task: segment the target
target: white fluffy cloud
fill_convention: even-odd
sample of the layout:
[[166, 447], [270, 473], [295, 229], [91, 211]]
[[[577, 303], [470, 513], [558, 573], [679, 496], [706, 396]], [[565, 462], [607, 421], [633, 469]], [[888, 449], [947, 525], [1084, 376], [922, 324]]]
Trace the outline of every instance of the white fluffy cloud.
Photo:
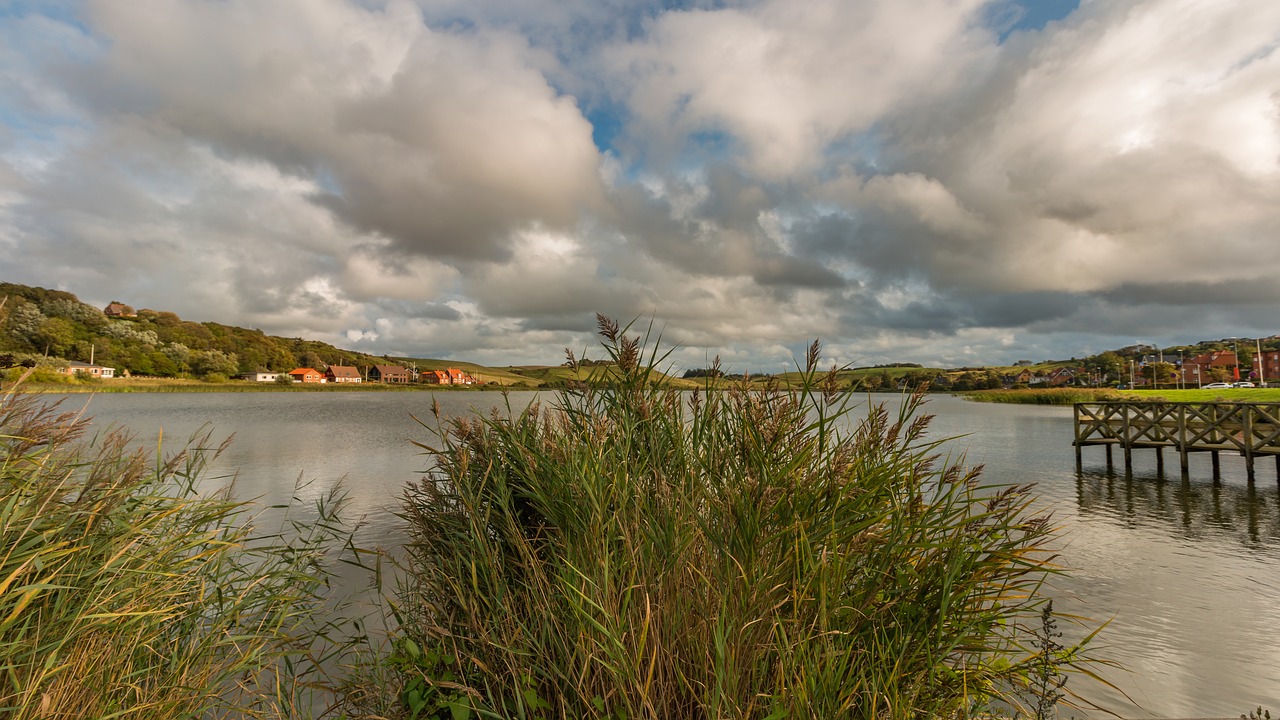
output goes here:
[[1268, 0], [1088, 2], [1042, 29], [997, 26], [1012, 0], [688, 3], [674, 10], [628, 0], [600, 3], [306, 0], [70, 0], [0, 12], [0, 273], [6, 280], [66, 288], [93, 302], [111, 299], [372, 350], [496, 362], [558, 361], [563, 347], [588, 347], [594, 312], [656, 320], [687, 365], [721, 352], [742, 369], [777, 369], [816, 335], [843, 361], [989, 362], [1082, 354], [1080, 346], [1274, 333], [1275, 276], [1280, 270], [1280, 6]]

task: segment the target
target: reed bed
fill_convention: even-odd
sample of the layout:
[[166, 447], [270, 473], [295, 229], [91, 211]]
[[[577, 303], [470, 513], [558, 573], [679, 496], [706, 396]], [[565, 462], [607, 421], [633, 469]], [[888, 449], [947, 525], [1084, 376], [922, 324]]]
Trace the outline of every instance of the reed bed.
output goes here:
[[1079, 402], [1090, 402], [1123, 399], [1126, 395], [1117, 391], [1086, 388], [1046, 388], [1042, 389], [997, 390], [969, 391], [957, 394], [969, 400], [995, 403], [1069, 406]]
[[141, 452], [122, 430], [84, 440], [86, 418], [12, 391], [0, 400], [0, 716], [17, 720], [91, 718], [306, 717], [315, 705], [314, 686], [326, 683], [319, 669], [339, 643], [329, 643], [325, 607], [326, 555], [351, 537], [337, 518], [342, 498], [332, 495], [320, 503], [311, 519], [301, 522], [285, 511], [268, 532], [258, 529], [248, 503], [234, 500], [229, 486], [213, 492], [199, 479], [220, 450], [203, 435], [178, 452]]
[[411, 717], [590, 718], [953, 718], [1034, 711], [1036, 688], [1061, 688], [1059, 676], [1093, 673], [1085, 642], [1065, 647], [1041, 639], [1044, 582], [1055, 572], [1051, 519], [1034, 513], [1028, 488], [983, 484], [978, 470], [939, 457], [917, 395], [896, 415], [879, 405], [856, 419], [834, 373], [820, 373], [818, 343], [810, 349], [798, 390], [707, 387], [690, 395], [650, 381], [650, 371], [665, 360], [655, 349], [601, 316], [603, 347], [618, 366], [611, 385], [565, 390], [551, 404], [469, 418], [439, 418], [433, 472], [407, 490], [403, 507], [410, 528], [408, 577], [400, 598], [401, 637], [395, 659], [407, 675], [402, 699]]

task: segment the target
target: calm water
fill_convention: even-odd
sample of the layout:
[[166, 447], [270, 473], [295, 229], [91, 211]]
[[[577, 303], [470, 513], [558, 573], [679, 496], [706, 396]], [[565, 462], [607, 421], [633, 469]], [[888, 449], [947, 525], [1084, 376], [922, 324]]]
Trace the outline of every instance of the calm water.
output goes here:
[[[1136, 453], [1133, 477], [1107, 473], [1102, 449], [1086, 448], [1084, 474], [1075, 472], [1071, 409], [979, 404], [939, 395], [929, 402], [935, 436], [958, 436], [947, 448], [966, 455], [970, 464], [983, 464], [988, 481], [1037, 482], [1039, 495], [1064, 528], [1061, 561], [1072, 573], [1054, 582], [1055, 609], [1111, 620], [1099, 643], [1127, 672], [1109, 672], [1106, 677], [1137, 703], [1135, 708], [1116, 691], [1075, 678], [1070, 687], [1125, 717], [1232, 717], [1259, 705], [1280, 711], [1280, 665], [1272, 656], [1280, 627], [1280, 494], [1271, 463], [1262, 463], [1255, 487], [1245, 481], [1242, 459], [1223, 455], [1223, 483], [1209, 481], [1209, 457], [1192, 457], [1191, 481], [1182, 481], [1173, 455], [1171, 476], [1157, 477], [1154, 453]], [[430, 420], [431, 393], [335, 393], [119, 394], [67, 397], [67, 406], [87, 405], [97, 428], [123, 424], [152, 447], [162, 432], [165, 446], [176, 447], [206, 424], [218, 439], [233, 435], [233, 443], [215, 466], [216, 474], [236, 474], [240, 496], [275, 503], [288, 501], [299, 478], [308, 481], [302, 496], [316, 497], [342, 480], [351, 494], [353, 511], [367, 520], [365, 541], [393, 545], [400, 534], [392, 513], [403, 485], [426, 467], [426, 459], [410, 441], [430, 442], [433, 436], [411, 418]], [[449, 415], [487, 409], [503, 401], [497, 393], [445, 393], [434, 395]], [[525, 405], [535, 393], [512, 394], [513, 405]], [[892, 405], [897, 397], [876, 396]]]

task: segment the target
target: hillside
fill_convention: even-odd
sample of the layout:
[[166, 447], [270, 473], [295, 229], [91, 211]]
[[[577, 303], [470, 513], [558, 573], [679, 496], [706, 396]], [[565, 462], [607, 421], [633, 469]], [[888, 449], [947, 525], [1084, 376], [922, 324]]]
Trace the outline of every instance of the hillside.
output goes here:
[[265, 335], [262, 331], [208, 322], [185, 321], [172, 312], [133, 308], [115, 302], [122, 316], [110, 317], [101, 309], [83, 303], [72, 293], [0, 282], [0, 355], [5, 355], [3, 365], [46, 363], [65, 366], [68, 361], [91, 362], [116, 368], [116, 374], [167, 378], [186, 377], [230, 377], [240, 373], [259, 371], [279, 372], [307, 366], [321, 368], [331, 365], [350, 365], [362, 367], [396, 360], [345, 350], [318, 341]]

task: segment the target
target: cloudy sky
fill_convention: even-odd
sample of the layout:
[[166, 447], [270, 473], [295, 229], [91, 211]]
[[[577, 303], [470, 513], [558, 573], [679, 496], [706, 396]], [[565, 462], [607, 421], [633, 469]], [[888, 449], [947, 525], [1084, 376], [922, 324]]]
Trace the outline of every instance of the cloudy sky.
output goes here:
[[1276, 334], [1280, 326], [1280, 8], [1275, 0], [765, 0], [751, 2], [594, 0], [0, 0], [0, 280], [69, 290], [95, 305], [112, 300], [373, 352], [511, 364], [562, 361], [563, 348], [593, 348], [594, 312], [657, 325], [681, 366], [700, 366], [717, 352], [736, 370], [779, 371], [819, 336], [831, 361], [859, 365], [901, 360], [948, 366], [1071, 357], [1130, 344]]

